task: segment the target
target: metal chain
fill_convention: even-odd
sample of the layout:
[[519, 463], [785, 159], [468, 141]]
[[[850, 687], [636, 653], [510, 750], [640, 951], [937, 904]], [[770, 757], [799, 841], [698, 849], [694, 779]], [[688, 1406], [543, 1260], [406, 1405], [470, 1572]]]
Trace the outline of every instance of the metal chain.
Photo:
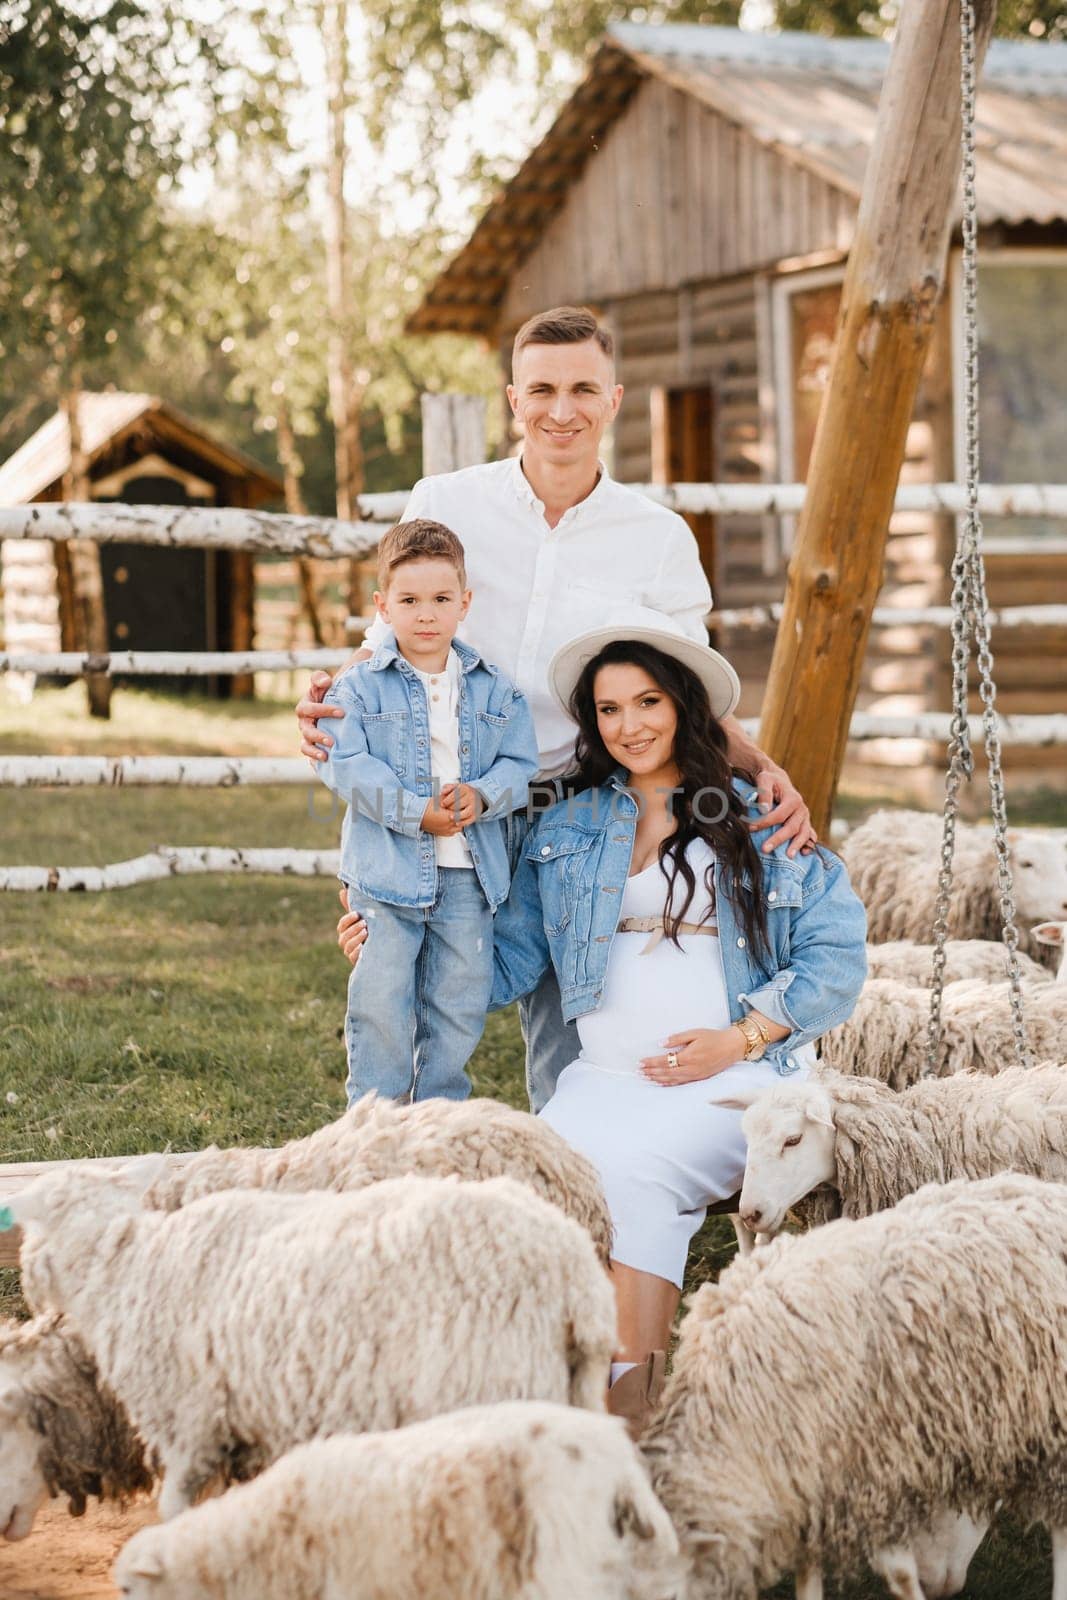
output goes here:
[[1029, 1065], [1019, 961], [1013, 885], [1007, 838], [1007, 817], [982, 546], [982, 526], [978, 508], [979, 464], [977, 280], [977, 205], [975, 139], [977, 72], [973, 0], [961, 0], [961, 139], [963, 190], [963, 252], [964, 402], [967, 508], [952, 565], [952, 710], [941, 857], [934, 925], [934, 960], [925, 1072], [935, 1074], [941, 1026], [949, 906], [961, 783], [972, 781], [974, 765], [968, 722], [968, 669], [972, 639], [976, 650], [993, 825], [999, 903], [1009, 976], [1013, 1033], [1018, 1059], [1023, 1066]]

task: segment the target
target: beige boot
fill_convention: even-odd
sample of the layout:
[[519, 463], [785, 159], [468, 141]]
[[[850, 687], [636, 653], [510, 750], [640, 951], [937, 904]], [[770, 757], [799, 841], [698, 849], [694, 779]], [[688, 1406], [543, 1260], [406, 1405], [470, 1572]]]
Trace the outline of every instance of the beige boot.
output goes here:
[[666, 1359], [664, 1351], [653, 1351], [644, 1362], [639, 1363], [626, 1372], [608, 1389], [607, 1408], [610, 1413], [625, 1419], [631, 1439], [637, 1440], [645, 1430], [659, 1402], [666, 1376]]

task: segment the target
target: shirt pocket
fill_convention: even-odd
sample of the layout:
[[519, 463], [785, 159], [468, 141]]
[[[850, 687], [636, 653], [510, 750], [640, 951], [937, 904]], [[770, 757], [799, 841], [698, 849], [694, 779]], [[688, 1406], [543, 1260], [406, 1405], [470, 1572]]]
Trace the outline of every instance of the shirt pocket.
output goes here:
[[781, 910], [787, 911], [800, 907], [803, 899], [803, 884], [801, 876], [789, 862], [772, 859], [762, 865], [762, 882], [764, 901], [768, 915]]
[[538, 867], [538, 879], [544, 928], [550, 936], [562, 934], [572, 921], [577, 901], [583, 887], [583, 870], [588, 860], [591, 840], [564, 833], [547, 836], [543, 833], [537, 836], [527, 851], [527, 858]]
[[412, 719], [409, 712], [402, 711], [372, 713], [364, 712], [362, 721], [369, 754], [382, 761], [400, 778], [407, 776], [411, 768], [413, 751]]
[[476, 714], [478, 762], [478, 775], [483, 775], [498, 758], [505, 731], [510, 720], [508, 714], [496, 714], [480, 710]]

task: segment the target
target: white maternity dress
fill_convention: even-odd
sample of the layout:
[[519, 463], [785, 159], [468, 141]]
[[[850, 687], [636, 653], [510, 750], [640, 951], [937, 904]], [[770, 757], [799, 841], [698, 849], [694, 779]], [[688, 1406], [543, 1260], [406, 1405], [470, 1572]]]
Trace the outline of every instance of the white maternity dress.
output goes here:
[[[709, 1102], [754, 1087], [770, 1087], [780, 1080], [772, 1064], [739, 1061], [709, 1079], [672, 1086], [655, 1084], [640, 1075], [641, 1059], [663, 1053], [666, 1037], [690, 1028], [723, 1029], [731, 1020], [718, 936], [682, 933], [679, 947], [665, 937], [649, 950], [649, 932], [617, 932], [613, 940], [599, 1009], [577, 1019], [581, 1053], [559, 1076], [555, 1093], [539, 1114], [573, 1146], [586, 1155], [599, 1170], [615, 1230], [613, 1260], [681, 1285], [690, 1241], [704, 1220], [707, 1205], [736, 1193], [743, 1175], [746, 1149], [740, 1128], [741, 1113]], [[657, 861], [627, 880], [619, 919], [663, 917], [667, 881]], [[709, 846], [697, 839], [686, 852], [697, 882], [694, 897], [685, 914], [685, 923], [715, 922], [704, 877], [714, 858]], [[675, 884], [675, 904], [681, 907], [686, 887], [680, 877]]]

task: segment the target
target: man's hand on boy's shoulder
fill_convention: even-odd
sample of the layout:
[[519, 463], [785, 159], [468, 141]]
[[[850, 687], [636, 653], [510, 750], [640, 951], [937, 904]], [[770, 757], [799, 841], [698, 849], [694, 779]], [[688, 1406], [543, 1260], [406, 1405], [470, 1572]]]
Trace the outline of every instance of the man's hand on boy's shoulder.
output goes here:
[[321, 719], [342, 717], [345, 711], [340, 706], [323, 704], [325, 696], [335, 681], [351, 666], [372, 656], [374, 651], [364, 646], [333, 675], [321, 670], [312, 674], [308, 689], [295, 708], [301, 740], [300, 753], [314, 762], [322, 762], [328, 759], [329, 749], [335, 743], [332, 737], [320, 723]]

